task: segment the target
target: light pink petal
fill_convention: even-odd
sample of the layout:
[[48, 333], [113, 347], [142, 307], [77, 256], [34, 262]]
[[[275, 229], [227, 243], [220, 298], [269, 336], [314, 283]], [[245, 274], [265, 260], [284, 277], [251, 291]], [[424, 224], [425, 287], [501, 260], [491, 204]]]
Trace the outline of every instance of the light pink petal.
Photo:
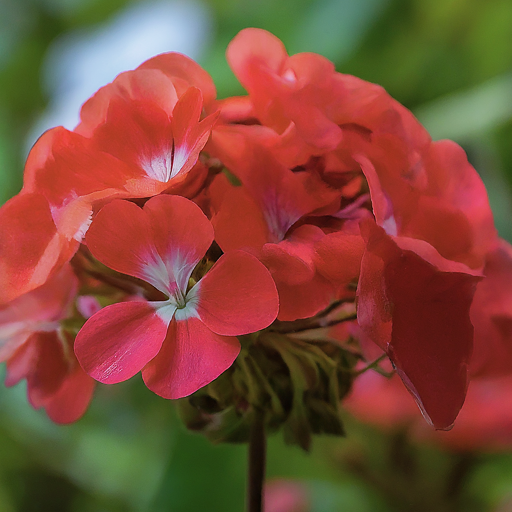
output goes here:
[[88, 320], [77, 335], [75, 343], [75, 353], [83, 369], [92, 377], [100, 382], [110, 384], [127, 380], [140, 371], [158, 353], [166, 336], [168, 324], [159, 316], [155, 308], [144, 302], [126, 302], [115, 304], [102, 309]]
[[173, 320], [169, 328], [168, 334], [158, 355], [147, 364], [142, 372], [143, 379], [149, 389], [164, 398], [175, 399], [190, 395], [211, 382], [232, 365], [240, 350], [240, 345], [237, 338], [221, 336], [214, 333], [204, 325], [197, 317], [179, 321]]

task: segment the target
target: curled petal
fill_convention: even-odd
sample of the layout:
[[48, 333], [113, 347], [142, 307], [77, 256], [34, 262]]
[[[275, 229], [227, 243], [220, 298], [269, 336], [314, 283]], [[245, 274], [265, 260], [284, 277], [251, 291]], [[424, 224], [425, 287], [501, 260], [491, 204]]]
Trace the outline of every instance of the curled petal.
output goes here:
[[363, 236], [367, 237], [368, 243], [361, 265], [361, 274], [358, 290], [358, 321], [361, 327], [370, 338], [385, 350], [395, 366], [398, 373], [417, 402], [425, 416], [437, 429], [446, 429], [451, 426], [464, 401], [468, 380], [468, 366], [472, 350], [473, 328], [469, 316], [469, 310], [479, 276], [463, 265], [445, 260], [429, 245], [418, 240], [397, 239], [403, 248], [370, 221], [362, 227]]
[[253, 28], [246, 28], [238, 33], [228, 46], [226, 54], [227, 59], [231, 68], [244, 87], [250, 92], [254, 87], [252, 72], [251, 67], [260, 66], [266, 68], [271, 72], [276, 73], [280, 73], [288, 55], [283, 43], [275, 36], [264, 30]]

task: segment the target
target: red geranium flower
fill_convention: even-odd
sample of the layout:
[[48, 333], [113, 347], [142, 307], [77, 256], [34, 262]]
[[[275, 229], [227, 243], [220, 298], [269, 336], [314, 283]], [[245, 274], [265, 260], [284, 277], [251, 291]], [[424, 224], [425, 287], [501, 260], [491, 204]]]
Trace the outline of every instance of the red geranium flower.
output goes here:
[[88, 407], [94, 388], [94, 380], [87, 376], [78, 363], [73, 352], [73, 340], [69, 333], [61, 329], [61, 321], [69, 317], [78, 287], [78, 281], [69, 266], [65, 266], [43, 286], [18, 298], [0, 309], [0, 362], [6, 361], [7, 365], [6, 385], [11, 386], [25, 378], [27, 382], [27, 392], [30, 403], [35, 408], [43, 407], [51, 419], [58, 423], [70, 423], [80, 418]]
[[90, 375], [101, 382], [114, 383], [126, 380], [140, 371], [147, 386], [156, 393], [166, 398], [178, 398], [191, 394], [217, 377], [231, 365], [239, 352], [241, 346], [235, 336], [254, 332], [267, 326], [275, 319], [278, 309], [277, 293], [272, 278], [266, 269], [255, 257], [240, 251], [229, 252], [222, 256], [206, 275], [195, 284], [190, 282], [191, 273], [213, 242], [213, 227], [197, 205], [180, 196], [159, 196], [149, 200], [142, 209], [130, 202], [117, 200], [105, 206], [98, 214], [86, 236], [88, 247], [97, 259], [117, 271], [142, 279], [167, 295], [168, 300], [157, 302], [126, 302], [108, 306], [91, 317], [78, 334], [75, 349], [79, 361]]
[[48, 131], [37, 141], [26, 161], [23, 191], [0, 210], [0, 238], [10, 241], [0, 247], [0, 268], [2, 276], [0, 302], [6, 302], [40, 285], [75, 253], [96, 212], [102, 205], [115, 198], [149, 197], [183, 184], [205, 144], [217, 116], [213, 114], [200, 120], [203, 104], [203, 89], [211, 102], [216, 90], [206, 79], [207, 73], [186, 57], [174, 54], [158, 56], [134, 71], [123, 73], [112, 83], [99, 90], [83, 107], [81, 124], [72, 132], [60, 127]]

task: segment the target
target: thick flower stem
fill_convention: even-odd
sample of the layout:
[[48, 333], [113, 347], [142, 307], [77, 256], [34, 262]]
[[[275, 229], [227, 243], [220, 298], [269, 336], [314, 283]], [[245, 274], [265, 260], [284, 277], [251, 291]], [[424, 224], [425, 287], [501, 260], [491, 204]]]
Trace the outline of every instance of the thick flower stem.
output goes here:
[[247, 498], [247, 512], [263, 512], [263, 488], [265, 476], [266, 456], [266, 440], [264, 416], [264, 412], [259, 410], [255, 410], [254, 419], [251, 427], [248, 451], [248, 475]]

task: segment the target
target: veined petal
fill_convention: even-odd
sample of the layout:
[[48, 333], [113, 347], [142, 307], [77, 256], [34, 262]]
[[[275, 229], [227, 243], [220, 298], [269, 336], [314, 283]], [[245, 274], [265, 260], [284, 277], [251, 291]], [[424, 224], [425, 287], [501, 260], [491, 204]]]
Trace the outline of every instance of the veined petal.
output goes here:
[[172, 399], [180, 398], [191, 394], [211, 382], [232, 365], [240, 350], [240, 345], [237, 338], [221, 336], [214, 333], [197, 317], [179, 321], [173, 320], [161, 350], [156, 357], [149, 362], [142, 371], [142, 376], [147, 387], [157, 394], [165, 398]]
[[[162, 283], [147, 276], [147, 268], [152, 266], [158, 269], [161, 264], [154, 248], [149, 220], [140, 207], [128, 201], [120, 200], [115, 200], [102, 208], [96, 216], [86, 235], [87, 246], [95, 258], [114, 270], [148, 281], [159, 289], [162, 289]], [[166, 285], [167, 276], [163, 275], [162, 279]]]
[[253, 256], [242, 251], [233, 251], [223, 255], [201, 281], [195, 287], [199, 287], [196, 310], [201, 319], [209, 329], [218, 334], [230, 336], [252, 333], [264, 328], [271, 324], [276, 318], [279, 307], [278, 296], [274, 282], [268, 270]]
[[86, 241], [93, 255], [104, 264], [117, 271], [137, 277], [148, 282], [170, 296], [177, 288], [183, 292], [187, 286], [190, 275], [193, 269], [203, 256], [213, 241], [213, 229], [210, 223], [199, 207], [189, 200], [180, 196], [161, 195], [154, 197], [147, 201], [143, 209], [128, 201], [116, 200], [106, 205], [97, 215], [86, 235]]
[[159, 351], [167, 333], [168, 323], [163, 321], [154, 305], [138, 301], [113, 304], [104, 308], [90, 318], [84, 325], [76, 337], [75, 346], [75, 353], [83, 369], [92, 377], [100, 382], [109, 384], [121, 382], [130, 378], [141, 370]]
[[154, 246], [164, 263], [168, 273], [172, 280], [177, 283], [178, 288], [183, 291], [187, 289], [188, 280], [193, 269], [202, 258], [212, 243], [214, 236], [213, 226], [198, 206], [191, 201], [183, 197], [175, 195], [160, 195], [149, 200], [145, 205], [143, 210], [149, 220]]
[[179, 175], [184, 176], [194, 166], [198, 159], [200, 151], [203, 149], [210, 135], [211, 130], [218, 117], [218, 114], [212, 114], [199, 122], [203, 104], [202, 96], [200, 90], [192, 86], [178, 101], [173, 111], [172, 118], [173, 144], [172, 166], [170, 170], [170, 175], [169, 180]]

